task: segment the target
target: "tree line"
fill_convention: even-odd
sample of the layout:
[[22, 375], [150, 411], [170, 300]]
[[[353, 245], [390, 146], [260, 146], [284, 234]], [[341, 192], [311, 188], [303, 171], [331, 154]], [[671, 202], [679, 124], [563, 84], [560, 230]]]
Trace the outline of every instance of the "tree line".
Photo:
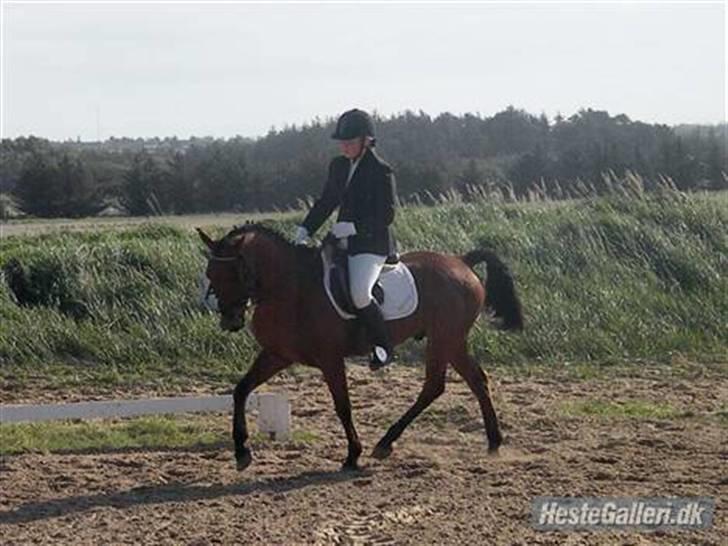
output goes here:
[[[678, 188], [712, 190], [728, 188], [728, 125], [707, 126], [691, 125], [672, 127], [635, 121], [622, 114], [613, 116], [604, 111], [585, 109], [567, 118], [558, 115], [554, 120], [511, 107], [490, 117], [473, 114], [455, 115], [446, 113], [433, 117], [423, 112], [408, 111], [388, 117], [375, 117], [380, 154], [394, 166], [400, 198], [432, 198], [451, 191], [488, 193], [506, 191], [515, 196], [526, 194], [534, 185], [558, 189], [558, 195], [571, 195], [570, 189], [586, 184], [598, 191], [606, 173], [622, 177], [628, 171], [638, 174], [649, 183], [668, 176]], [[169, 214], [224, 211], [268, 211], [293, 207], [321, 192], [330, 158], [338, 152], [330, 137], [335, 119], [314, 120], [306, 125], [272, 129], [262, 138], [110, 139], [103, 142], [54, 142], [32, 136], [0, 141], [0, 192], [26, 214], [42, 217], [76, 217], [93, 215], [112, 204], [130, 215]]]

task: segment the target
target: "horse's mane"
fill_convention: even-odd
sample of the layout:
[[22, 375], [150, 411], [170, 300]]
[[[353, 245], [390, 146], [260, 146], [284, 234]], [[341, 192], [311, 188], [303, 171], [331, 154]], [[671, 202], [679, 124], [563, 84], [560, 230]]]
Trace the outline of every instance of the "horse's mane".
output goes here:
[[320, 270], [318, 267], [314, 267], [321, 249], [319, 246], [312, 247], [301, 245], [296, 245], [274, 228], [264, 224], [251, 222], [235, 226], [220, 241], [229, 244], [235, 238], [248, 233], [262, 234], [270, 239], [274, 242], [281, 245], [295, 253], [296, 261], [301, 267], [311, 272]]
[[288, 239], [275, 229], [262, 223], [245, 223], [247, 224], [236, 225], [227, 233], [223, 239], [228, 241], [243, 234], [252, 233], [260, 233], [268, 236], [278, 242], [287, 246], [295, 246]]

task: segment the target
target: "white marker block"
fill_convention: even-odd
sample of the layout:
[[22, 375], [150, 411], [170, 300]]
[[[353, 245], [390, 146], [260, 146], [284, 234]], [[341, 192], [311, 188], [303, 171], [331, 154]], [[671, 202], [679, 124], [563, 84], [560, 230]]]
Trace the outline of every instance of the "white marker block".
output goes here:
[[288, 398], [284, 395], [273, 393], [261, 393], [257, 395], [258, 417], [257, 422], [259, 431], [270, 436], [273, 440], [288, 440], [290, 437], [291, 421], [291, 407]]

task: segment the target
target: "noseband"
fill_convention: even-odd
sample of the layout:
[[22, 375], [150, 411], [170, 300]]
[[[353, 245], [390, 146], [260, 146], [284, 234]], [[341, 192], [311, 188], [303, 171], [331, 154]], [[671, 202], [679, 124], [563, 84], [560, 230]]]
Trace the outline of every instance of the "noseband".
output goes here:
[[[249, 301], [254, 304], [258, 304], [257, 290], [257, 286], [254, 269], [251, 264], [247, 264], [243, 257], [239, 255], [233, 256], [217, 256], [213, 254], [207, 257], [209, 261], [234, 263], [236, 267], [236, 271], [238, 279], [245, 288], [246, 297], [240, 302], [236, 302], [232, 305], [239, 304], [242, 306], [243, 310], [247, 309]], [[211, 284], [207, 291], [206, 298], [213, 290]]]

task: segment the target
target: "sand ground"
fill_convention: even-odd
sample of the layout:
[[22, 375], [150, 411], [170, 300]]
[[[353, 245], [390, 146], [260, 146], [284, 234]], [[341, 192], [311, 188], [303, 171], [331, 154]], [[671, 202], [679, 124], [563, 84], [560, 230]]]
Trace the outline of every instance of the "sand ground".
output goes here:
[[[728, 494], [728, 430], [717, 412], [728, 399], [728, 379], [717, 377], [662, 377], [658, 372], [629, 377], [578, 379], [493, 376], [494, 399], [506, 441], [498, 457], [488, 456], [476, 400], [462, 381], [450, 373], [446, 393], [403, 434], [390, 458], [381, 462], [368, 456], [370, 450], [389, 425], [413, 402], [421, 384], [422, 370], [397, 366], [387, 373], [373, 374], [363, 367], [350, 366], [349, 377], [356, 424], [365, 449], [360, 473], [339, 471], [347, 445], [326, 389], [316, 373], [282, 375], [263, 389], [287, 392], [293, 401], [293, 427], [306, 441], [254, 443], [254, 463], [243, 473], [236, 472], [230, 444], [189, 450], [108, 451], [99, 453], [32, 454], [4, 457], [0, 463], [0, 541], [4, 544], [620, 544], [726, 544], [728, 521], [724, 513]], [[532, 498], [541, 495], [572, 496], [705, 496], [715, 498], [717, 506], [713, 528], [704, 531], [636, 532], [538, 532], [530, 524]], [[569, 412], [570, 404], [587, 401], [642, 401], [675, 408], [681, 415], [663, 419], [595, 416]], [[228, 428], [229, 415], [207, 416], [219, 427]]]

